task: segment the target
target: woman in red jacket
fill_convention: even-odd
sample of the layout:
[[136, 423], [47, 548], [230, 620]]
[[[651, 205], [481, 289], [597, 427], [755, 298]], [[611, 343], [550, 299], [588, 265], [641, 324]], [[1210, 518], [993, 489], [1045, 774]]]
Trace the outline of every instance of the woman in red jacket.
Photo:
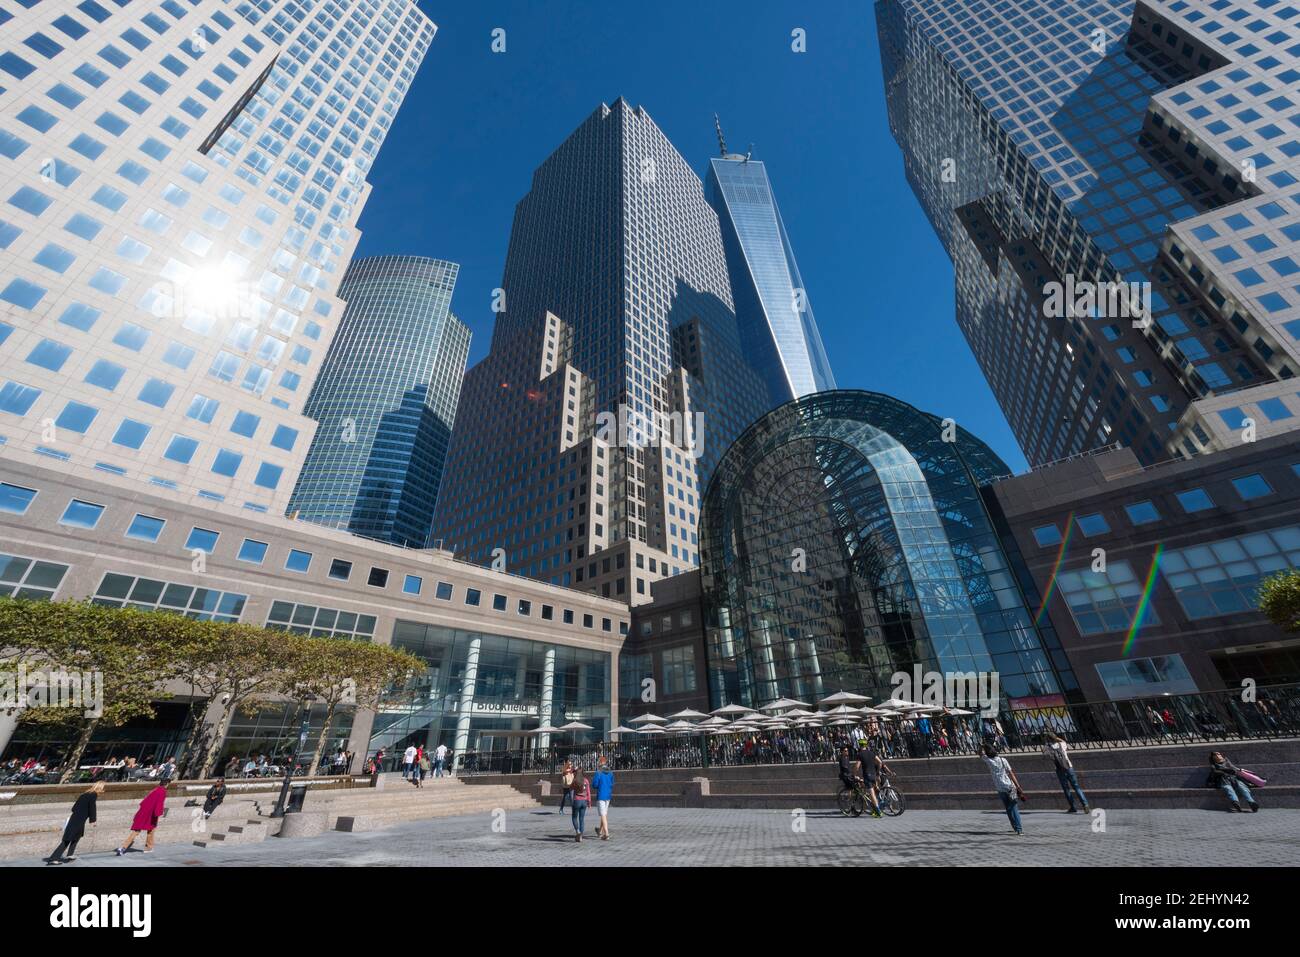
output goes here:
[[142, 831], [147, 833], [144, 853], [152, 853], [154, 842], [154, 831], [165, 812], [166, 789], [171, 782], [170, 778], [162, 778], [154, 789], [150, 791], [142, 801], [131, 826], [131, 832], [127, 842], [115, 850], [118, 856], [124, 855], [131, 847], [138, 834]]

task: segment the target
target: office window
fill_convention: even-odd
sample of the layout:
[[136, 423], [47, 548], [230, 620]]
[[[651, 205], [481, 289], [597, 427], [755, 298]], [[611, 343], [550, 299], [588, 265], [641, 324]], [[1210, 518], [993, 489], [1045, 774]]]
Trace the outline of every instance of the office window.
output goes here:
[[1110, 531], [1109, 526], [1104, 517], [1099, 512], [1076, 517], [1076, 523], [1084, 536], [1091, 537], [1100, 534], [1104, 534]]
[[422, 584], [422, 579], [416, 575], [405, 574], [402, 591], [406, 594], [417, 595], [421, 594]]
[[373, 638], [376, 622], [376, 616], [285, 601], [274, 601], [268, 616], [266, 628], [319, 637], [369, 641]]
[[481, 594], [480, 590], [472, 588], [466, 588], [465, 604], [469, 606], [476, 606], [480, 605], [481, 598]]
[[453, 596], [453, 587], [451, 583], [439, 581], [436, 586], [435, 597], [440, 600], [451, 601]]
[[111, 572], [106, 572], [92, 599], [93, 603], [115, 607], [126, 606], [173, 613], [196, 619], [229, 622], [237, 622], [247, 601], [247, 595]]
[[0, 411], [22, 416], [26, 415], [40, 394], [40, 390], [12, 382], [5, 382], [0, 388]]
[[1158, 521], [1161, 517], [1158, 510], [1150, 500], [1125, 505], [1125, 510], [1131, 523], [1136, 526]]
[[574, 624], [574, 612], [570, 609], [563, 609], [563, 624]]
[[262, 564], [268, 547], [267, 543], [244, 538], [237, 555], [238, 560], [258, 565]]
[[55, 421], [56, 428], [63, 428], [85, 435], [98, 413], [94, 407], [85, 404], [70, 400]]
[[125, 418], [120, 424], [112, 439], [114, 444], [135, 450], [139, 449], [148, 435], [151, 427], [145, 423]]
[[696, 677], [694, 651], [690, 645], [666, 650], [661, 653], [661, 670], [663, 677], [663, 693], [668, 695], [692, 692], [696, 690]]
[[171, 439], [164, 453], [164, 458], [182, 464], [188, 464], [192, 459], [198, 447], [197, 440], [176, 433]]
[[302, 573], [307, 573], [309, 569], [312, 559], [311, 553], [297, 549], [291, 549], [286, 559], [285, 568], [287, 570]]
[[30, 558], [0, 553], [0, 597], [12, 597], [22, 599], [49, 600], [53, 598], [69, 567], [63, 564], [35, 560]]
[[1252, 474], [1231, 479], [1232, 484], [1238, 495], [1244, 502], [1272, 494], [1273, 490], [1261, 474]]
[[345, 581], [349, 580], [352, 568], [352, 562], [335, 558], [332, 561], [328, 573], [328, 577], [335, 580]]
[[592, 614], [583, 614], [582, 626], [589, 629], [594, 627], [594, 619]]
[[541, 608], [541, 618], [544, 620], [550, 621], [554, 619], [554, 608], [550, 605], [543, 604]]
[[196, 526], [191, 529], [185, 544], [186, 549], [192, 551], [196, 550], [210, 553], [214, 550], [219, 536], [219, 532]]
[[1041, 547], [1046, 547], [1057, 544], [1061, 541], [1061, 533], [1055, 524], [1036, 527], [1031, 531], [1037, 544]]
[[1178, 501], [1186, 513], [1191, 514], [1209, 509], [1214, 506], [1214, 502], [1207, 492], [1202, 487], [1175, 493]]
[[148, 542], [156, 542], [165, 526], [165, 520], [138, 512], [133, 518], [125, 533], [125, 537]]
[[524, 599], [519, 599], [517, 607], [517, 614], [524, 616], [531, 616], [531, 602]]
[[1109, 697], [1114, 699], [1195, 693], [1198, 689], [1180, 655], [1176, 655], [1098, 662], [1095, 667]]
[[87, 373], [84, 379], [87, 383], [104, 389], [111, 392], [116, 388], [125, 372], [125, 368], [103, 359], [97, 361]]
[[368, 577], [367, 584], [373, 587], [382, 588], [386, 587], [389, 575], [389, 570], [377, 567], [371, 567]]
[[105, 509], [105, 506], [76, 499], [71, 499], [58, 523], [66, 526], [89, 529], [95, 528]]
[[493, 610], [504, 612], [507, 608], [507, 596], [500, 594], [493, 594], [492, 606]]
[[[1056, 581], [1081, 634], [1088, 635], [1129, 629], [1142, 596], [1142, 583], [1127, 560], [1111, 560], [1105, 573], [1097, 573], [1088, 568], [1061, 572]], [[1148, 605], [1142, 624], [1157, 624], [1159, 620], [1153, 606]]]
[[1258, 587], [1263, 578], [1282, 570], [1300, 566], [1300, 526], [1294, 525], [1166, 551], [1161, 563], [1163, 575], [1189, 618], [1195, 619], [1253, 611], [1258, 605]]

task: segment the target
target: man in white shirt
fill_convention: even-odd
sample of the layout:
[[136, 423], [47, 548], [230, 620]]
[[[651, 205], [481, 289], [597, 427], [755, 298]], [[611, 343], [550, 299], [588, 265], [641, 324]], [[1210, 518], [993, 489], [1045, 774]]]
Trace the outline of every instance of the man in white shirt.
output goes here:
[[443, 770], [448, 749], [445, 745], [440, 743], [435, 750], [435, 760], [434, 765], [435, 773], [435, 777], [441, 778], [443, 775]]
[[409, 779], [411, 775], [413, 766], [417, 755], [417, 750], [414, 745], [409, 745], [405, 750], [403, 756], [403, 777]]
[[1023, 793], [1015, 774], [1006, 758], [999, 756], [993, 744], [985, 743], [983, 747], [983, 760], [991, 774], [998, 794], [1003, 804], [1010, 822], [1016, 834], [1020, 836], [1023, 832], [1018, 806]]

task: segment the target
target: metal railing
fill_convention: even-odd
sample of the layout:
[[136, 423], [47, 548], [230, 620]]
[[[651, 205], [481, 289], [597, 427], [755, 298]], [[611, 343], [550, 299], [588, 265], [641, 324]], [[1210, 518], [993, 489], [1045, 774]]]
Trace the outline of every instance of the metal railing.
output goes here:
[[978, 754], [983, 743], [990, 742], [1003, 754], [1040, 750], [1048, 731], [1061, 736], [1074, 750], [1103, 750], [1300, 737], [1300, 683], [1259, 688], [1254, 700], [1244, 700], [1242, 692], [1213, 692], [1003, 710], [996, 717], [947, 715], [882, 722], [865, 719], [858, 726], [762, 731], [746, 735], [722, 735], [690, 732], [645, 738], [632, 734], [617, 742], [560, 743], [545, 749], [525, 748], [487, 752], [467, 752], [458, 770], [462, 774], [557, 774], [566, 759], [591, 772], [603, 756], [614, 770], [650, 770], [825, 762], [833, 759], [840, 746], [865, 735], [886, 759], [968, 757]]

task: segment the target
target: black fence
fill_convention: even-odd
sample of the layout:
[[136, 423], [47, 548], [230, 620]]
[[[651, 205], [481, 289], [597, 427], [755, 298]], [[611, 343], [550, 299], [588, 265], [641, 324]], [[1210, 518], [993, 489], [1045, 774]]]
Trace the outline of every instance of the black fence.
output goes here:
[[854, 725], [757, 731], [744, 734], [681, 733], [646, 736], [631, 734], [616, 742], [554, 744], [550, 747], [466, 753], [459, 771], [463, 774], [557, 773], [566, 759], [591, 772], [603, 756], [614, 770], [630, 770], [820, 762], [832, 760], [841, 745], [866, 736], [885, 758], [935, 758], [976, 755], [984, 742], [992, 742], [1002, 753], [1040, 750], [1048, 732], [1061, 736], [1073, 749], [1084, 750], [1255, 740], [1300, 736], [1300, 683], [1260, 688], [1253, 695], [1228, 691], [1074, 704], [1051, 704], [999, 712], [998, 716], [944, 714], [926, 717], [881, 720], [866, 716]]

